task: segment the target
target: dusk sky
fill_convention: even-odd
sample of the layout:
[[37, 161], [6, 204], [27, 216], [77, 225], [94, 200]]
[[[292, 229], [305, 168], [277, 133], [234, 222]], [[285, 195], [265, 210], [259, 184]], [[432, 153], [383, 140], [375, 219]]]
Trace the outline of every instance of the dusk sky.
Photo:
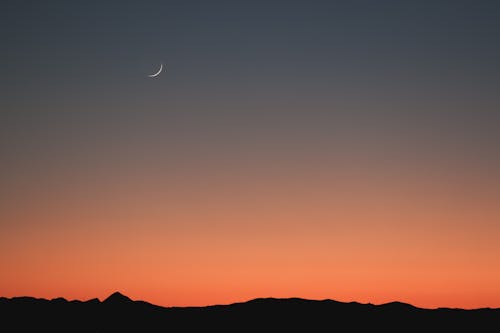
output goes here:
[[[500, 1], [371, 1], [4, 1], [0, 16], [0, 296], [64, 297], [70, 299], [103, 298], [117, 290], [131, 297], [166, 306], [222, 304], [262, 297], [295, 297], [381, 303], [397, 300], [424, 307], [500, 307]], [[165, 67], [160, 76], [149, 78], [162, 63]]]

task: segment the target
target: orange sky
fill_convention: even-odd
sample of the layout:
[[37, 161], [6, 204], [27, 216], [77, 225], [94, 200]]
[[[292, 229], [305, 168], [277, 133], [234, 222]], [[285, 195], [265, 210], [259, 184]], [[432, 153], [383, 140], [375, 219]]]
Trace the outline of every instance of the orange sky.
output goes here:
[[[135, 299], [142, 299], [164, 306], [201, 305], [242, 301], [258, 297], [296, 297], [379, 303], [399, 300], [423, 307], [500, 307], [499, 224], [498, 183], [472, 164], [456, 166], [435, 163], [432, 168], [412, 164], [411, 160], [388, 164], [371, 161], [369, 170], [365, 161], [353, 157], [348, 163], [329, 160], [323, 165], [311, 164], [307, 159], [293, 162], [269, 158], [258, 161], [220, 162], [192, 170], [179, 171], [173, 178], [153, 176], [144, 171], [142, 178], [132, 172], [147, 168], [147, 161], [118, 171], [93, 168], [66, 175], [61, 172], [51, 178], [17, 180], [0, 213], [2, 220], [12, 222], [1, 227], [0, 240], [0, 296], [29, 295], [50, 298], [62, 296], [71, 299], [103, 298], [117, 289]], [[289, 169], [283, 169], [281, 163], [289, 163]]]

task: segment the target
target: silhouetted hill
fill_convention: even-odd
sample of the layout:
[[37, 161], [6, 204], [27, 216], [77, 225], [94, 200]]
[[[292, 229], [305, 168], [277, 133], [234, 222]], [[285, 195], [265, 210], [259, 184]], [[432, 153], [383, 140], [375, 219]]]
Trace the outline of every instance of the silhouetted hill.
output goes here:
[[110, 304], [126, 304], [134, 302], [128, 297], [124, 295], [119, 292], [112, 293], [109, 297], [105, 299], [103, 303]]
[[0, 332], [158, 332], [179, 331], [183, 332], [216, 331], [236, 332], [249, 330], [261, 332], [271, 331], [300, 330], [309, 332], [318, 331], [416, 331], [481, 331], [500, 327], [500, 309], [484, 309], [470, 310], [439, 308], [434, 310], [418, 308], [401, 302], [395, 302], [379, 305], [357, 303], [357, 302], [346, 303], [329, 300], [316, 301], [297, 298], [282, 299], [270, 298], [261, 298], [241, 303], [200, 307], [175, 307], [165, 308], [141, 301], [134, 301], [116, 291], [102, 302], [97, 299], [85, 301], [69, 301], [63, 298], [48, 300], [29, 297], [0, 298]]

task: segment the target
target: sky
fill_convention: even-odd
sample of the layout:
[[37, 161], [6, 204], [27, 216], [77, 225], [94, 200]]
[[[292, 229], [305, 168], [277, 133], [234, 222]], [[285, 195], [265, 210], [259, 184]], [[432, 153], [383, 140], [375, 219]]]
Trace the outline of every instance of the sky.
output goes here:
[[[224, 304], [260, 297], [294, 297], [380, 303], [398, 300], [423, 307], [500, 307], [500, 130], [500, 4], [496, 1], [97, 1], [5, 1], [0, 12], [0, 267], [0, 296], [64, 297], [70, 299], [104, 298], [115, 291], [164, 306]], [[148, 78], [162, 63], [165, 69], [158, 77]]]

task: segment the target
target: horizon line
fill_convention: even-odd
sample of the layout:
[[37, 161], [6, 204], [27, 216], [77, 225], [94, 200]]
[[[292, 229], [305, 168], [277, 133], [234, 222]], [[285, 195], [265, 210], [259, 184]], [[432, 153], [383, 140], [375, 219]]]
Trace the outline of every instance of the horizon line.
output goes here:
[[410, 303], [396, 300], [382, 303], [373, 303], [369, 302], [365, 303], [357, 301], [339, 301], [331, 298], [317, 299], [304, 298], [295, 296], [289, 297], [275, 297], [271, 296], [263, 297], [258, 297], [245, 300], [228, 303], [219, 303], [204, 305], [166, 306], [160, 305], [141, 299], [132, 299], [119, 291], [115, 291], [108, 296], [102, 299], [98, 297], [89, 298], [84, 300], [80, 299], [69, 299], [61, 296], [52, 298], [38, 297], [26, 295], [8, 297], [0, 296], [0, 300], [5, 299], [9, 300], [23, 298], [28, 298], [38, 300], [50, 301], [63, 300], [67, 302], [83, 302], [98, 301], [99, 303], [103, 303], [115, 297], [125, 298], [133, 302], [140, 302], [147, 303], [154, 306], [167, 309], [172, 308], [203, 308], [221, 306], [228, 306], [247, 303], [260, 300], [295, 300], [317, 302], [327, 302], [327, 301], [345, 304], [353, 304], [379, 306], [383, 306], [393, 304], [398, 304], [424, 310], [437, 310], [441, 309], [473, 311], [474, 310], [500, 310], [500, 307], [480, 307], [472, 308], [450, 307], [423, 307], [414, 305]]

